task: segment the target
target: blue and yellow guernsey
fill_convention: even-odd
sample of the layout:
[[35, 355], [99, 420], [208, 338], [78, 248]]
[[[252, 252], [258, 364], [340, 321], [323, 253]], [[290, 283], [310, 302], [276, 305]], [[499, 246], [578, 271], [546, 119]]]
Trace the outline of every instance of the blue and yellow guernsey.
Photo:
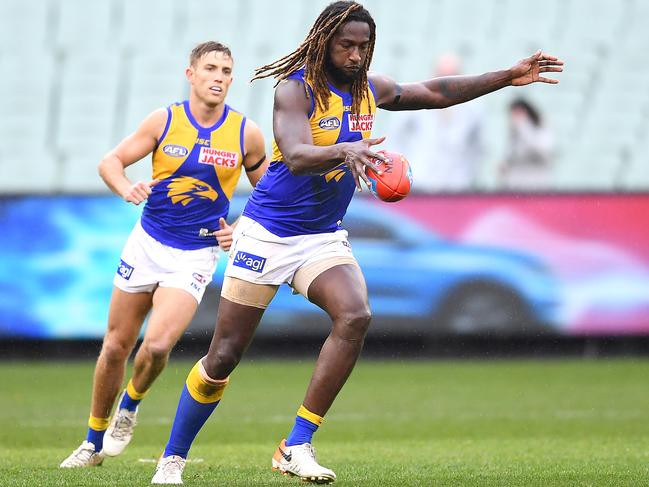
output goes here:
[[211, 127], [201, 127], [191, 114], [188, 101], [167, 106], [168, 116], [164, 131], [152, 156], [153, 177], [161, 181], [154, 186], [142, 213], [141, 224], [147, 233], [162, 243], [177, 248], [188, 250], [214, 246], [216, 242], [214, 236], [202, 237], [198, 234], [203, 227], [211, 231], [219, 228], [219, 218], [227, 216], [231, 197], [239, 179], [244, 155], [244, 129], [246, 117], [226, 105], [222, 117]]
[[[275, 141], [274, 140], [272, 161], [268, 170], [256, 185], [242, 214], [258, 222], [269, 231], [281, 237], [310, 234], [333, 232], [341, 228], [341, 223], [355, 190], [355, 182], [347, 166], [343, 163], [321, 175], [311, 175], [295, 176], [291, 174]], [[330, 85], [329, 109], [323, 112], [314, 104], [312, 87], [304, 80], [304, 70], [299, 70], [288, 78], [305, 82], [311, 96], [311, 108], [309, 116], [314, 145], [325, 146], [343, 142], [351, 142], [370, 137], [376, 109], [374, 88], [370, 82], [367, 95], [362, 102], [360, 114], [351, 114], [352, 97], [350, 93], [340, 92]]]

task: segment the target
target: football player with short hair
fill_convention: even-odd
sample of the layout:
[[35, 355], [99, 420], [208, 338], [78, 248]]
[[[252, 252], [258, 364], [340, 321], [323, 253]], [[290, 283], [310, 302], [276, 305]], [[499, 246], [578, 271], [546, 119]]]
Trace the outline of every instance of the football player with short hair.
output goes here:
[[[94, 374], [91, 409], [86, 440], [59, 466], [66, 468], [100, 465], [106, 456], [115, 456], [121, 453], [131, 440], [139, 403], [166, 365], [170, 352], [191, 321], [216, 268], [219, 247], [229, 250], [233, 227], [226, 223], [230, 200], [244, 168], [251, 185], [256, 185], [268, 166], [263, 136], [257, 125], [224, 102], [233, 79], [233, 60], [230, 49], [221, 43], [210, 41], [198, 45], [192, 50], [186, 76], [190, 84], [189, 99], [152, 112], [131, 135], [127, 137], [105, 156], [99, 165], [99, 173], [109, 188], [127, 202], [137, 205], [145, 202], [144, 209], [123, 250], [116, 275], [109, 309], [108, 326]], [[134, 348], [144, 321], [150, 311], [148, 324], [141, 344], [135, 357], [133, 374], [121, 396], [111, 421], [110, 414], [123, 381], [127, 359]], [[152, 181], [132, 183], [125, 175], [124, 169], [142, 159], [152, 153]]]

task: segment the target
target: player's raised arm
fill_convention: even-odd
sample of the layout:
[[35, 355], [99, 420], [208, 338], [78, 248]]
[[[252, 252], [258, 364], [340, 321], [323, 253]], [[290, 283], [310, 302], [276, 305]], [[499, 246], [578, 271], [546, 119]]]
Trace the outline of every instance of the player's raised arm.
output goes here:
[[137, 205], [146, 200], [151, 191], [151, 187], [157, 182], [156, 180], [145, 182], [138, 181], [134, 184], [126, 177], [124, 169], [134, 163], [142, 159], [154, 150], [163, 131], [168, 117], [166, 109], [162, 108], [151, 113], [140, 125], [135, 132], [123, 139], [117, 146], [104, 156], [98, 167], [100, 175], [108, 187], [117, 195], [121, 197], [126, 201]]
[[558, 80], [545, 77], [540, 73], [563, 72], [563, 61], [556, 57], [545, 53], [540, 50], [534, 54], [520, 61], [510, 69], [485, 73], [481, 75], [471, 76], [452, 76], [435, 78], [422, 82], [398, 84], [386, 76], [374, 75], [371, 78], [377, 89], [377, 105], [381, 108], [392, 111], [442, 108], [463, 103], [508, 86], [520, 86], [538, 82], [553, 84], [557, 84]]
[[307, 95], [303, 84], [296, 80], [288, 80], [280, 83], [276, 89], [274, 106], [273, 127], [276, 141], [287, 165], [293, 175], [319, 174], [331, 169], [343, 162], [348, 164], [357, 183], [357, 187], [360, 189], [359, 179], [363, 179], [369, 186], [370, 182], [364, 171], [363, 166], [373, 167], [372, 158], [383, 159], [381, 155], [372, 151], [370, 147], [382, 142], [385, 138], [373, 139], [365, 139], [354, 142], [346, 142], [325, 146], [314, 146], [309, 120], [309, 112], [311, 108], [311, 102]]
[[248, 119], [244, 129], [244, 155], [243, 165], [250, 183], [254, 187], [266, 171], [268, 167], [269, 163], [266, 157], [265, 150], [265, 144], [263, 135], [256, 123]]

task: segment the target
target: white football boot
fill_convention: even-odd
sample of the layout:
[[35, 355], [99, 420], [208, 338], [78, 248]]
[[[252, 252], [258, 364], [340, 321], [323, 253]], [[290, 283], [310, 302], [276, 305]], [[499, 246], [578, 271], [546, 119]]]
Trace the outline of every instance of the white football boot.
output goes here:
[[[106, 431], [102, 452], [107, 456], [116, 456], [122, 453], [130, 442], [133, 436], [134, 428], [136, 425], [137, 409], [133, 412], [123, 408], [117, 411], [113, 417]], [[121, 403], [121, 400], [126, 391], [124, 391], [118, 400], [118, 404]]]
[[151, 481], [151, 484], [167, 484], [178, 485], [183, 484], [182, 475], [186, 461], [184, 458], [176, 455], [172, 455], [160, 459], [156, 468], [156, 471]]
[[336, 477], [335, 473], [331, 470], [318, 464], [316, 458], [315, 450], [311, 444], [307, 443], [291, 446], [286, 446], [285, 441], [287, 440], [282, 440], [272, 458], [272, 468], [279, 471], [283, 474], [289, 474], [297, 476], [304, 481], [319, 484], [327, 484], [335, 481]]
[[60, 464], [60, 468], [74, 468], [98, 466], [102, 464], [105, 456], [102, 451], [96, 453], [94, 444], [85, 440], [84, 440], [81, 445]]

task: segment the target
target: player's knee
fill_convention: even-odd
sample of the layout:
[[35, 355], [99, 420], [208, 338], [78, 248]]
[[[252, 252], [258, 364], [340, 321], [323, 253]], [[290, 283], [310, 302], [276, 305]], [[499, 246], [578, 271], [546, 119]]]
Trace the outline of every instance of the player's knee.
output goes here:
[[167, 360], [173, 345], [168, 343], [165, 341], [146, 341], [142, 343], [142, 348], [149, 357], [152, 362], [157, 363], [165, 363]]
[[100, 358], [111, 364], [118, 363], [126, 361], [132, 350], [131, 346], [118, 340], [104, 340], [100, 354]]
[[369, 327], [372, 317], [371, 312], [367, 307], [342, 313], [335, 321], [338, 327], [338, 330], [342, 337], [355, 338], [364, 337]]
[[234, 347], [221, 345], [217, 348], [211, 349], [207, 355], [203, 360], [203, 365], [209, 377], [217, 380], [229, 376], [236, 367], [241, 359], [243, 353]]

